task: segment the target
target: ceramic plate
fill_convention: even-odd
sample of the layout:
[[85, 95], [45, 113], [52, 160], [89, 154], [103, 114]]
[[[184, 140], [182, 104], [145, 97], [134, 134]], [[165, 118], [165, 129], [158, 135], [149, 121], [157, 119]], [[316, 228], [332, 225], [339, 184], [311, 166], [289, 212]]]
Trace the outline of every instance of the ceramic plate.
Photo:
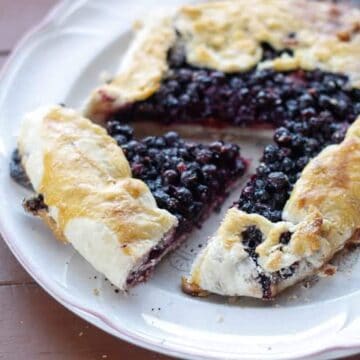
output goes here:
[[[0, 215], [1, 231], [10, 248], [24, 267], [45, 290], [70, 310], [109, 333], [133, 343], [153, 350], [188, 359], [260, 359], [326, 358], [360, 352], [360, 264], [358, 251], [337, 258], [338, 271], [335, 276], [310, 279], [285, 293], [275, 301], [266, 303], [249, 300], [230, 301], [219, 297], [197, 299], [184, 295], [180, 289], [180, 277], [186, 273], [199, 247], [215, 229], [229, 204], [239, 194], [239, 190], [229, 199], [221, 214], [216, 214], [177, 251], [165, 259], [149, 282], [134, 289], [126, 295], [120, 293], [68, 246], [58, 243], [41, 222], [24, 214], [20, 203], [28, 193], [8, 177], [8, 164], [11, 152], [15, 145], [19, 121], [24, 113], [40, 105], [60, 102], [79, 108], [91, 89], [100, 82], [99, 77], [105, 70], [111, 73], [115, 71], [131, 39], [131, 25], [134, 20], [149, 13], [154, 6], [175, 6], [181, 4], [182, 0], [121, 0], [67, 0], [60, 3], [49, 15], [45, 21], [23, 40], [2, 72], [0, 86]], [[248, 157], [255, 159], [263, 142], [260, 138], [249, 139], [247, 135], [242, 143]]]

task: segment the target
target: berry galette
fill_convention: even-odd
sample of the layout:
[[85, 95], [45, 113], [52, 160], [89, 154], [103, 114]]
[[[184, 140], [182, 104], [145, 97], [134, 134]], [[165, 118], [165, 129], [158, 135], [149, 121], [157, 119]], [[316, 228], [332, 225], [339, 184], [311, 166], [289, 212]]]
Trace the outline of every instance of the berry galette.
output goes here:
[[[128, 170], [125, 175], [116, 174], [114, 182], [126, 177], [128, 182], [140, 181], [153, 213], [168, 219], [165, 226], [144, 218], [148, 232], [159, 227], [151, 245], [137, 234], [130, 243], [139, 245], [143, 251], [126, 270], [114, 263], [123, 277], [115, 284], [123, 289], [147, 278], [156, 263], [169, 251], [178, 245], [193, 228], [200, 225], [213, 209], [220, 205], [245, 171], [246, 163], [240, 156], [238, 145], [218, 141], [205, 145], [182, 140], [173, 130], [162, 136], [152, 136], [142, 139], [134, 139], [133, 128], [136, 124], [180, 125], [190, 130], [200, 126], [215, 129], [230, 127], [241, 133], [244, 126], [255, 132], [262, 128], [274, 129], [273, 142], [265, 146], [259, 165], [241, 192], [238, 201], [229, 209], [218, 230], [195, 260], [191, 273], [183, 282], [183, 291], [195, 295], [205, 295], [209, 292], [233, 296], [247, 296], [269, 299], [285, 288], [316, 272], [350, 241], [355, 241], [359, 233], [360, 181], [357, 174], [360, 168], [360, 114], [360, 11], [349, 4], [304, 0], [236, 0], [198, 4], [151, 16], [141, 24], [116, 76], [109, 82], [94, 90], [86, 104], [85, 116], [104, 127], [122, 149], [116, 152]], [[51, 210], [46, 196], [33, 180], [25, 162], [21, 143], [14, 157], [13, 174], [22, 181], [24, 177], [15, 164], [22, 163], [36, 191], [43, 196], [33, 203]], [[92, 154], [94, 167], [111, 167], [112, 155], [103, 153], [98, 143], [96, 149], [83, 149]], [[121, 244], [127, 244], [122, 251], [129, 251], [128, 241], [121, 240], [126, 228], [120, 219], [115, 231]], [[101, 129], [81, 119], [90, 128], [86, 136], [96, 135]], [[113, 281], [103, 267], [80, 250], [93, 264]], [[66, 114], [68, 110], [58, 108], [56, 112]], [[143, 208], [136, 205], [140, 217]], [[103, 134], [109, 144], [115, 143]]]

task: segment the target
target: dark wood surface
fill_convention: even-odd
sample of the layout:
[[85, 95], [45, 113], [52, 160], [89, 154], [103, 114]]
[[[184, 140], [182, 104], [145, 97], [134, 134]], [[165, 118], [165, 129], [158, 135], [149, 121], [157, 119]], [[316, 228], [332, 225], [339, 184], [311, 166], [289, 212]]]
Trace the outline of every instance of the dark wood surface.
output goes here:
[[[107, 359], [136, 360], [169, 360], [169, 357], [156, 354], [121, 341], [103, 332], [74, 315], [55, 301], [40, 288], [19, 264], [0, 237], [0, 359], [13, 360], [23, 359], [32, 360], [44, 359], [57, 360]], [[57, 0], [0, 0], [0, 66], [1, 68], [17, 42], [25, 32], [38, 23], [54, 4]], [[360, 360], [360, 356], [354, 356], [350, 360]]]

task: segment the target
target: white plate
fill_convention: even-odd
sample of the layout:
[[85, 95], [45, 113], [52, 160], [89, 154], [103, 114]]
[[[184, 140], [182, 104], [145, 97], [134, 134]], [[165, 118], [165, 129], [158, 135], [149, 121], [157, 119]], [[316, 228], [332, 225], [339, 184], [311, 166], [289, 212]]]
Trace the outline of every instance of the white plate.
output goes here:
[[[179, 289], [180, 276], [186, 273], [199, 243], [203, 243], [219, 222], [221, 215], [214, 215], [201, 232], [194, 234], [189, 242], [160, 265], [151, 281], [134, 289], [126, 296], [115, 292], [113, 288], [69, 247], [58, 243], [40, 221], [25, 215], [21, 207], [21, 201], [28, 193], [11, 181], [8, 175], [8, 161], [15, 144], [16, 133], [22, 114], [41, 104], [64, 102], [69, 105], [78, 107], [94, 85], [99, 82], [98, 75], [103, 70], [114, 71], [131, 38], [130, 31], [132, 21], [156, 6], [168, 4], [170, 0], [122, 0], [66, 0], [56, 7], [44, 22], [23, 40], [2, 73], [0, 89], [0, 221], [2, 235], [17, 258], [40, 285], [67, 308], [111, 334], [146, 348], [184, 358], [199, 359], [255, 359], [326, 358], [360, 352], [360, 262], [356, 261], [359, 252], [339, 258], [340, 268], [335, 276], [321, 279], [307, 289], [300, 285], [282, 295], [277, 301], [269, 303], [247, 300], [232, 304], [222, 298], [197, 299], [186, 296]], [[184, 1], [175, 0], [169, 4], [177, 5]]]

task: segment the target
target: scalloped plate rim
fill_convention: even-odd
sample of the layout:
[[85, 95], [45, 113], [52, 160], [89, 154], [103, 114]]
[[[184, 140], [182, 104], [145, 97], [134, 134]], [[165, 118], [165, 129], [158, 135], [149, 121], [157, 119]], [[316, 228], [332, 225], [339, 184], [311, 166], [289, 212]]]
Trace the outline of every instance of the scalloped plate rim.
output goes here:
[[[227, 356], [241, 356], [241, 353], [224, 354], [220, 357], [213, 353], [207, 353], [195, 347], [188, 347], [181, 350], [177, 344], [168, 343], [165, 341], [160, 343], [150, 337], [146, 337], [134, 332], [127, 332], [125, 328], [114, 324], [106, 315], [92, 310], [79, 304], [72, 296], [46, 280], [40, 273], [35, 271], [27, 261], [21, 250], [17, 247], [16, 243], [13, 239], [13, 235], [6, 230], [6, 220], [0, 213], [0, 232], [11, 251], [20, 263], [42, 288], [51, 296], [69, 310], [95, 326], [112, 335], [144, 348], [172, 356], [183, 357], [194, 359], [226, 359]], [[47, 33], [47, 27], [53, 23], [55, 19], [62, 11], [67, 9], [72, 6], [86, 2], [88, 0], [61, 0], [58, 4], [54, 6], [40, 23], [25, 34], [11, 53], [3, 65], [0, 74], [0, 84], [8, 70], [15, 65], [19, 55], [29, 47], [32, 43], [43, 35]], [[308, 351], [298, 351], [292, 354], [281, 354], [288, 359], [310, 358], [317, 357], [339, 351], [345, 351], [347, 356], [360, 352], [360, 340], [355, 342], [347, 342], [344, 340], [340, 343], [335, 345], [325, 342], [321, 343], [318, 348]], [[269, 354], [271, 358], [278, 358], [279, 354], [272, 356]], [[4, 156], [0, 152], [0, 157]], [[4, 86], [0, 85], [1, 90]]]

